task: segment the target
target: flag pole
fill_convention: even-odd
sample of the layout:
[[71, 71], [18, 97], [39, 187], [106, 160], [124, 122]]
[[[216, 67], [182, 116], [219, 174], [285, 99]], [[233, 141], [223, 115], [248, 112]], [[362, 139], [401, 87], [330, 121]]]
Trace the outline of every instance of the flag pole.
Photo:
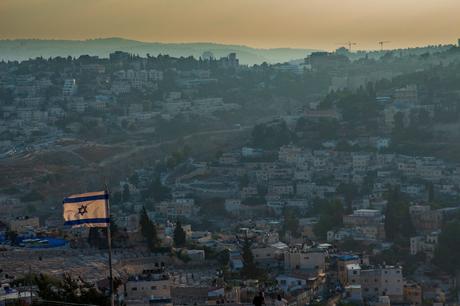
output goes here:
[[108, 189], [107, 184], [105, 184], [105, 188], [106, 198], [105, 197], [106, 205], [106, 209], [107, 217], [109, 218], [109, 222], [107, 228], [108, 250], [109, 272], [110, 297], [111, 305], [111, 306], [115, 306], [114, 295], [113, 273], [112, 268], [112, 252], [111, 225], [111, 221], [112, 223], [110, 212], [109, 197], [109, 193]]

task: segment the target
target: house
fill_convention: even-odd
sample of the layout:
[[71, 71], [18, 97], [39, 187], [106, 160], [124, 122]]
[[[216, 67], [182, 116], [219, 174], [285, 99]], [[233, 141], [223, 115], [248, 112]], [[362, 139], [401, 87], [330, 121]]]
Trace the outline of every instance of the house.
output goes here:
[[294, 187], [290, 181], [274, 181], [269, 183], [268, 190], [269, 194], [274, 195], [282, 196], [286, 196], [293, 195], [294, 193]]
[[319, 248], [309, 247], [304, 245], [302, 246], [293, 247], [284, 252], [284, 264], [285, 270], [290, 271], [296, 271], [300, 270], [305, 271], [314, 271], [318, 273], [325, 271], [325, 262], [326, 254], [324, 250]]
[[146, 303], [148, 304], [151, 297], [166, 299], [166, 300], [171, 298], [171, 289], [173, 285], [173, 281], [168, 273], [158, 270], [156, 271], [145, 271], [140, 275], [130, 276], [124, 286], [124, 294], [127, 305], [138, 305], [135, 303]]
[[233, 215], [239, 215], [240, 210], [241, 206], [241, 200], [239, 199], [226, 199], [224, 203], [225, 210], [229, 213]]
[[24, 216], [20, 217], [17, 217], [17, 218], [10, 221], [9, 226], [10, 230], [15, 232], [18, 233], [22, 233], [27, 231], [34, 230], [38, 229], [40, 225], [39, 218], [37, 217], [33, 217]]
[[421, 252], [421, 253], [425, 253], [429, 259], [433, 258], [434, 256], [434, 251], [438, 242], [438, 237], [441, 231], [439, 229], [438, 231], [434, 231], [430, 233], [423, 236], [419, 236], [411, 237], [410, 240], [410, 251], [411, 255], [415, 255]]
[[388, 296], [392, 302], [403, 302], [403, 283], [402, 268], [399, 266], [385, 266], [367, 267], [363, 266], [360, 271], [360, 281], [363, 291], [363, 297], [368, 299], [380, 296]]
[[239, 251], [231, 251], [229, 255], [229, 259], [230, 267], [232, 271], [241, 271], [241, 270], [243, 267], [243, 262], [242, 257]]
[[361, 304], [363, 300], [362, 291], [361, 285], [357, 284], [351, 284], [353, 285], [348, 285], [344, 287], [345, 292], [344, 295], [344, 299], [354, 304], [357, 303], [357, 304]]
[[287, 246], [280, 242], [277, 244], [261, 246], [258, 246], [251, 248], [252, 253], [254, 257], [255, 262], [261, 267], [267, 268], [280, 266], [282, 264], [283, 256], [284, 251]]
[[171, 201], [165, 201], [158, 203], [155, 207], [156, 212], [173, 220], [175, 220], [180, 217], [184, 217], [189, 218], [195, 213], [195, 209], [194, 200], [186, 198], [184, 199], [175, 199]]
[[204, 262], [205, 260], [205, 251], [203, 250], [187, 250], [186, 253], [188, 257], [189, 257], [192, 262]]
[[299, 274], [280, 274], [282, 275], [278, 275], [275, 279], [278, 285], [283, 292], [288, 293], [297, 290], [302, 289], [306, 289], [307, 287], [307, 276]]
[[208, 287], [172, 287], [171, 293], [173, 305], [198, 305], [217, 304], [224, 303], [226, 299], [226, 293], [224, 288], [218, 287]]
[[385, 236], [384, 225], [383, 221], [384, 217], [380, 210], [370, 209], [358, 209], [353, 212], [353, 214], [343, 216], [343, 223], [346, 228], [351, 228], [356, 230], [360, 232], [362, 236], [368, 239], [383, 239]]
[[75, 79], [66, 79], [65, 81], [64, 79], [64, 83], [63, 87], [62, 92], [64, 96], [71, 96], [75, 94], [77, 90], [77, 86], [76, 81]]
[[283, 146], [279, 149], [278, 158], [280, 161], [285, 162], [289, 164], [295, 164], [298, 160], [302, 152], [302, 149], [296, 146], [292, 145], [285, 145], [287, 146]]
[[406, 282], [403, 289], [404, 295], [404, 302], [414, 306], [418, 306], [422, 305], [422, 287], [418, 284], [411, 282]]
[[336, 258], [337, 268], [337, 274], [339, 282], [343, 285], [344, 285], [348, 283], [348, 273], [347, 266], [353, 264], [361, 264], [362, 262], [361, 258], [359, 256], [355, 255], [341, 255]]
[[409, 207], [409, 211], [412, 222], [415, 228], [419, 232], [430, 232], [435, 231], [441, 228], [443, 220], [443, 214], [441, 210], [433, 210], [427, 205], [413, 205]]

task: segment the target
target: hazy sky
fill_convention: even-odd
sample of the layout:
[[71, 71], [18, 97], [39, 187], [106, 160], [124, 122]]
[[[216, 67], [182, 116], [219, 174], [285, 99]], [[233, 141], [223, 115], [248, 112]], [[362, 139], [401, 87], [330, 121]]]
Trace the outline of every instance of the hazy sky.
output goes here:
[[392, 41], [386, 47], [391, 48], [444, 43], [455, 43], [460, 36], [460, 0], [0, 0], [0, 38], [6, 39], [23, 38], [81, 39], [107, 37], [121, 37], [146, 41], [173, 42], [213, 42], [250, 45], [256, 47], [297, 47], [335, 49], [341, 43], [352, 40], [358, 43], [357, 48], [364, 49], [378, 49], [378, 40]]

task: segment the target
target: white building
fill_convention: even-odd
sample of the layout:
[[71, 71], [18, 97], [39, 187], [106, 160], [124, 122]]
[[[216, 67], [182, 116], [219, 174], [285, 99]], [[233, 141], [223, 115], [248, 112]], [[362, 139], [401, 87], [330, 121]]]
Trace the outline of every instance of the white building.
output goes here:
[[376, 267], [363, 266], [357, 263], [352, 263], [345, 266], [346, 274], [345, 272], [346, 277], [345, 284], [348, 286], [360, 286], [361, 288], [362, 297], [366, 299], [375, 299], [381, 296], [389, 296], [392, 302], [402, 302], [403, 298], [403, 288], [404, 288], [402, 272], [402, 268], [394, 266], [374, 266]]
[[64, 79], [63, 91], [62, 91], [64, 96], [70, 96], [74, 95], [77, 91], [77, 87], [76, 80], [74, 79], [66, 79], [65, 81]]
[[276, 277], [276, 281], [279, 287], [286, 293], [300, 289], [305, 289], [307, 286], [307, 282], [305, 278], [299, 276], [287, 274], [283, 274]]
[[162, 299], [167, 300], [171, 298], [171, 287], [173, 286], [173, 282], [170, 277], [167, 273], [154, 273], [150, 274], [146, 274], [135, 276], [129, 278], [125, 285], [125, 300], [128, 305], [147, 305], [152, 298], [157, 299]]
[[410, 249], [411, 255], [415, 255], [421, 252], [425, 253], [426, 254], [428, 258], [433, 258], [434, 254], [434, 251], [438, 242], [438, 237], [440, 233], [440, 231], [435, 231], [423, 236], [410, 237]]
[[298, 247], [291, 248], [285, 252], [284, 257], [284, 263], [285, 269], [290, 271], [297, 270], [307, 270], [311, 271], [313, 270], [319, 273], [323, 272], [325, 269], [325, 262], [326, 254], [323, 249], [315, 248], [310, 248], [304, 246]]

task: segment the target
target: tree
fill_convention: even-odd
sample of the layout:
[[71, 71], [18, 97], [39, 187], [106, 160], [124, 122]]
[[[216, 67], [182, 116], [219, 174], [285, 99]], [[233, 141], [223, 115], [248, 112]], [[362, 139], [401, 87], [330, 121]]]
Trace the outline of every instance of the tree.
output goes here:
[[21, 201], [25, 202], [42, 201], [45, 199], [43, 195], [36, 190], [32, 190], [27, 194], [21, 197]]
[[410, 237], [415, 234], [415, 230], [410, 216], [409, 209], [409, 203], [402, 199], [398, 188], [394, 188], [389, 191], [387, 198], [387, 204], [385, 212], [385, 221], [384, 225], [386, 237], [388, 240], [398, 242], [407, 242]]
[[116, 223], [114, 218], [112, 214], [110, 217], [110, 229], [112, 237], [118, 234], [119, 232], [119, 228], [117, 223]]
[[404, 132], [404, 125], [405, 127], [404, 120], [404, 114], [401, 112], [397, 112], [394, 116], [394, 124], [393, 131], [392, 131], [395, 138], [400, 139], [400, 135]]
[[68, 274], [64, 274], [62, 280], [41, 274], [36, 276], [34, 281], [38, 288], [38, 294], [43, 300], [47, 300], [59, 302], [99, 305], [103, 306], [110, 305], [110, 298], [102, 292], [97, 289], [94, 285], [87, 282], [80, 278], [73, 278]]
[[88, 237], [88, 244], [93, 247], [99, 248], [101, 245], [101, 239], [100, 235], [99, 228], [95, 227], [91, 227], [89, 230]]
[[30, 203], [28, 204], [27, 204], [26, 208], [28, 213], [32, 215], [36, 213], [37, 210], [35, 205], [34, 205]]
[[257, 278], [258, 274], [258, 270], [251, 250], [251, 244], [250, 240], [246, 237], [245, 238], [242, 250], [243, 267], [241, 271], [241, 275], [246, 279], [253, 279]]
[[283, 230], [285, 232], [289, 231], [293, 237], [300, 237], [301, 233], [299, 231], [299, 221], [298, 219], [295, 211], [291, 209], [285, 209], [284, 213], [284, 217]]
[[130, 197], [130, 193], [129, 186], [128, 184], [124, 184], [123, 189], [122, 198], [124, 202], [129, 201]]
[[177, 221], [176, 226], [174, 232], [174, 238], [173, 236], [174, 243], [176, 247], [182, 247], [185, 245], [186, 241], [186, 234], [181, 225], [180, 221]]
[[456, 220], [446, 224], [438, 238], [438, 244], [435, 250], [434, 255], [434, 263], [446, 272], [453, 274], [457, 273], [460, 269], [460, 221]]
[[17, 232], [10, 230], [9, 230], [5, 233], [6, 239], [10, 241], [12, 245], [16, 245], [17, 244], [17, 240], [18, 236]]
[[119, 191], [115, 191], [117, 192], [112, 193], [110, 197], [110, 200], [111, 204], [116, 205], [122, 202], [122, 193]]
[[153, 197], [154, 200], [158, 202], [166, 200], [171, 198], [171, 192], [169, 188], [165, 186], [161, 183], [160, 177], [158, 177], [153, 180], [148, 188], [144, 193], [143, 196], [146, 198]]
[[195, 200], [200, 209], [200, 213], [205, 217], [214, 217], [218, 216], [223, 217], [227, 216], [227, 212], [225, 209], [225, 199], [220, 197], [206, 198], [202, 198], [196, 197]]
[[337, 188], [337, 193], [343, 195], [345, 199], [345, 202], [347, 210], [346, 213], [351, 214], [352, 212], [352, 203], [354, 198], [358, 193], [358, 188], [355, 184], [351, 183], [345, 184], [346, 183], [341, 183]]
[[135, 186], [137, 186], [139, 183], [139, 177], [137, 173], [133, 173], [129, 178], [129, 182]]
[[285, 121], [273, 121], [267, 123], [259, 124], [254, 127], [252, 133], [252, 141], [253, 145], [261, 148], [270, 149], [276, 149], [283, 145], [289, 144], [294, 138], [294, 136], [288, 128]]
[[433, 203], [435, 199], [434, 187], [432, 182], [431, 182], [427, 184], [428, 200], [429, 203]]
[[144, 206], [140, 214], [140, 220], [141, 232], [143, 236], [146, 240], [148, 248], [152, 251], [156, 250], [160, 245], [160, 241], [158, 237], [157, 230], [155, 225], [150, 219], [146, 211], [145, 207]]
[[343, 205], [338, 201], [320, 201], [315, 204], [315, 210], [317, 210], [319, 214], [319, 221], [314, 226], [313, 230], [316, 236], [324, 240], [327, 236], [327, 232], [335, 228], [341, 227], [343, 223], [343, 219], [344, 211]]
[[239, 179], [239, 182], [240, 188], [246, 187], [248, 186], [250, 181], [249, 182], [249, 178], [247, 174], [242, 175]]

